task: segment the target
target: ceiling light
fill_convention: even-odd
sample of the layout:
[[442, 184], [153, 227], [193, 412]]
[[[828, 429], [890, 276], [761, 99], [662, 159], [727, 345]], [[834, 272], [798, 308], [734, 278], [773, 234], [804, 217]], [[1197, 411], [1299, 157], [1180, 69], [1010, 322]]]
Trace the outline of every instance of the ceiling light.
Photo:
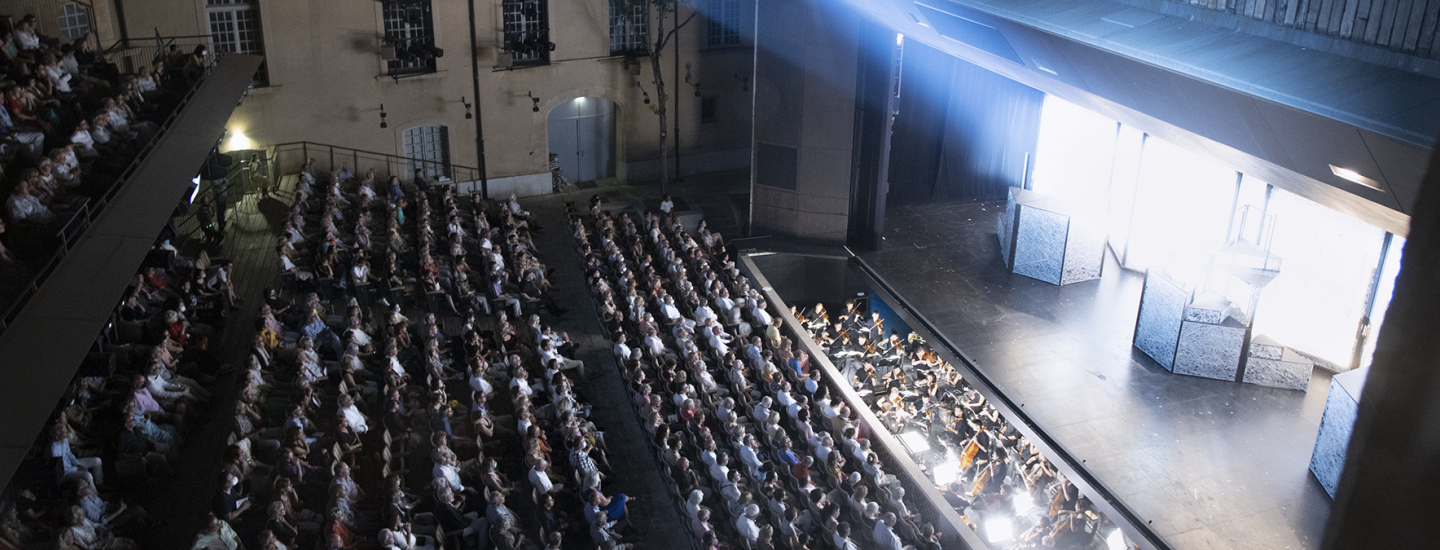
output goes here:
[[1383, 190], [1380, 182], [1365, 176], [1353, 170], [1336, 166], [1332, 164], [1329, 167], [1334, 175], [1351, 182], [1356, 183], [1378, 190]]

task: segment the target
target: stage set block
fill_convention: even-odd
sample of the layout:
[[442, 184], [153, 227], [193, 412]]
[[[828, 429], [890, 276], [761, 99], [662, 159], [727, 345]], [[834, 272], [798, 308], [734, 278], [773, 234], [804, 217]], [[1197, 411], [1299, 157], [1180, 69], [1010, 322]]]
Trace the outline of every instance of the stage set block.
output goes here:
[[1309, 468], [1333, 499], [1343, 469], [1349, 442], [1357, 416], [1358, 408], [1369, 367], [1334, 375], [1332, 379], [1323, 415]]
[[1018, 188], [1010, 188], [1005, 215], [999, 220], [997, 231], [1001, 245], [1002, 257], [1012, 272], [1056, 285], [1062, 285], [1099, 279], [1103, 270], [1106, 236], [1103, 216], [1075, 204], [1039, 193]]

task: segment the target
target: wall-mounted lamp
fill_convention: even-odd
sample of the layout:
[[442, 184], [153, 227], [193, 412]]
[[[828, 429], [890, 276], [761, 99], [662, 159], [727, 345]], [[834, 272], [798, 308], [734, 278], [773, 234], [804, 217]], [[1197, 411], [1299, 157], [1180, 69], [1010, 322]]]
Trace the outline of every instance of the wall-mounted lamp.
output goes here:
[[531, 99], [532, 103], [532, 112], [540, 112], [539, 103], [540, 103], [540, 99], [534, 96], [531, 91], [527, 91], [527, 96]]
[[693, 81], [690, 72], [691, 63], [685, 63], [686, 71], [685, 82], [695, 88], [694, 93], [694, 97], [700, 97], [701, 93], [700, 88], [702, 84], [698, 81]]
[[637, 88], [639, 88], [642, 93], [643, 101], [644, 104], [649, 104], [652, 102], [648, 96], [648, 92], [644, 89], [642, 84], [637, 80], [636, 82]]
[[380, 128], [388, 128], [388, 125], [386, 121], [387, 114], [382, 103], [380, 106]]
[[734, 76], [734, 78], [742, 82], [742, 92], [748, 92], [749, 90], [750, 76], [742, 76], [737, 73]]
[[471, 111], [472, 104], [467, 102], [463, 95], [461, 101], [461, 102], [465, 109], [465, 119], [469, 120], [473, 118]]
[[1336, 166], [1332, 164], [1329, 167], [1334, 175], [1351, 182], [1356, 183], [1378, 190], [1384, 190], [1378, 181], [1360, 174], [1353, 170]]

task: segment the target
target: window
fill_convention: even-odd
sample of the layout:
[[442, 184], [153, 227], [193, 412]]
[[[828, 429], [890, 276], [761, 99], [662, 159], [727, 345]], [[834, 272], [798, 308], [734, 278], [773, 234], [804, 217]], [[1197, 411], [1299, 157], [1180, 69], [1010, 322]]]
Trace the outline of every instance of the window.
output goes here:
[[431, 2], [427, 0], [384, 0], [382, 4], [385, 40], [394, 48], [394, 57], [387, 62], [389, 76], [396, 77], [436, 72], [436, 59], [442, 53], [435, 45]]
[[1267, 207], [1274, 224], [1272, 252], [1282, 260], [1278, 274], [1261, 292], [1253, 325], [1255, 334], [1264, 334], [1285, 345], [1328, 363], [1329, 368], [1349, 368], [1354, 363], [1358, 329], [1367, 312], [1367, 304], [1385, 242], [1384, 231], [1337, 211], [1278, 188], [1272, 191]]
[[67, 40], [72, 41], [87, 35], [90, 31], [90, 19], [88, 9], [85, 5], [77, 3], [70, 3], [63, 5], [59, 17], [59, 31]]
[[718, 121], [718, 97], [711, 95], [701, 97], [700, 108], [701, 123], [712, 123]]
[[546, 0], [504, 0], [502, 5], [504, 32], [504, 42], [503, 47], [513, 55], [514, 65], [523, 65], [544, 64], [548, 62], [551, 44], [548, 35], [548, 9]]
[[[263, 54], [264, 50], [261, 28], [258, 0], [207, 0], [207, 13], [213, 47], [216, 53]], [[269, 80], [263, 63], [256, 76], [256, 82], [264, 83]]]
[[423, 170], [426, 177], [433, 180], [443, 175], [448, 177], [448, 131], [446, 127], [435, 125], [425, 125], [406, 129], [403, 134], [403, 144], [404, 156], [410, 159], [408, 169], [403, 177], [407, 178], [412, 175], [417, 168]]
[[707, 17], [707, 46], [712, 47], [718, 47], [731, 46], [740, 44], [740, 4], [739, 0], [708, 0], [705, 13]]
[[648, 2], [641, 0], [611, 0], [609, 9], [610, 51], [612, 55], [646, 52], [648, 38]]

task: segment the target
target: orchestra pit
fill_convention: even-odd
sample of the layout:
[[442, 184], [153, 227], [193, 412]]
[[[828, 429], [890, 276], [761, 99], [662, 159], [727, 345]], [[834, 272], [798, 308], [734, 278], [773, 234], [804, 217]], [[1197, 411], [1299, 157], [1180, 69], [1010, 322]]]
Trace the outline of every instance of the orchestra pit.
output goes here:
[[1437, 449], [1440, 270], [1440, 0], [286, 0], [0, 0], [0, 550], [1137, 550], [1429, 548], [1440, 499]]

